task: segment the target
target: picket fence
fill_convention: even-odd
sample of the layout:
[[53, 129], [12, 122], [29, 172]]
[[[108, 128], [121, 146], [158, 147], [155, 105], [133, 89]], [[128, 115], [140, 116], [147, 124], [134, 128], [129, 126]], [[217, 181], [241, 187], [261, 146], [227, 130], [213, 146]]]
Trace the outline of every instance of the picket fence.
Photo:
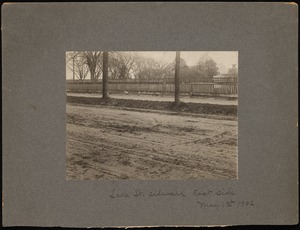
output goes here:
[[[199, 95], [222, 95], [220, 94], [229, 95], [237, 95], [238, 91], [238, 85], [237, 79], [227, 78], [215, 78], [213, 82], [204, 82], [180, 83], [180, 94]], [[174, 83], [157, 81], [150, 82], [136, 81], [109, 81], [109, 91], [114, 92], [121, 93], [126, 91], [129, 93], [143, 93], [156, 94], [154, 93], [163, 94], [169, 94], [174, 93], [175, 88]], [[94, 82], [81, 81], [75, 80], [77, 81], [67, 81], [66, 86], [67, 92], [95, 93], [102, 91], [102, 81]]]

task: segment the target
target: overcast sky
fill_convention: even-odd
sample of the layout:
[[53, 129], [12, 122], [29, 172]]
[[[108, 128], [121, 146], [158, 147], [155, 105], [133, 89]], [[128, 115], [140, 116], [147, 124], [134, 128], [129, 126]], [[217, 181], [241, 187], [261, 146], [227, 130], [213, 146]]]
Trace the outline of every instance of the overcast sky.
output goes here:
[[[194, 65], [198, 62], [200, 58], [205, 56], [208, 57], [212, 58], [216, 62], [220, 72], [224, 74], [225, 72], [226, 74], [228, 70], [234, 63], [238, 68], [238, 52], [236, 51], [182, 51], [181, 54], [181, 58], [183, 58], [186, 62], [188, 66], [190, 66]], [[136, 55], [153, 58], [154, 59], [158, 61], [162, 61], [168, 63], [170, 63], [174, 61], [175, 57], [175, 52], [173, 51], [167, 52], [146, 51], [148, 52], [142, 51], [138, 51], [140, 52], [132, 52], [130, 53], [135, 53]], [[68, 68], [67, 70], [67, 79], [71, 79], [72, 77], [72, 73]]]
[[[181, 54], [181, 58], [182, 58], [186, 61], [188, 66], [190, 66], [194, 65], [198, 62], [201, 57], [206, 56], [210, 57], [214, 60], [215, 60], [221, 73], [226, 73], [230, 67], [234, 64], [238, 65], [238, 52], [234, 51], [182, 51]], [[157, 60], [159, 60], [170, 63], [171, 62], [175, 59], [175, 52], [154, 52], [150, 51], [152, 52], [136, 52], [140, 54], [139, 55], [147, 57], [151, 57]]]

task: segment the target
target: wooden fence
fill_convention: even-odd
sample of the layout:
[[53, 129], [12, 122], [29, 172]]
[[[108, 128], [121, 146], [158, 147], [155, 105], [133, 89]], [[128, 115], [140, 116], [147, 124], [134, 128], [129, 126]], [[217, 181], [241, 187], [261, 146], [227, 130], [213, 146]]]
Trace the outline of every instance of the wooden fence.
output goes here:
[[[238, 85], [236, 79], [217, 79], [212, 82], [208, 82], [180, 83], [180, 94], [199, 95], [237, 95], [238, 91]], [[160, 82], [151, 82], [129, 81], [109, 81], [109, 91], [112, 92], [122, 92], [122, 93], [126, 91], [130, 93], [146, 93], [153, 94], [157, 93], [162, 94], [169, 94], [174, 93], [175, 88], [173, 83]], [[67, 81], [66, 86], [68, 92], [72, 92], [93, 93], [102, 91], [102, 81], [94, 82], [71, 81]]]

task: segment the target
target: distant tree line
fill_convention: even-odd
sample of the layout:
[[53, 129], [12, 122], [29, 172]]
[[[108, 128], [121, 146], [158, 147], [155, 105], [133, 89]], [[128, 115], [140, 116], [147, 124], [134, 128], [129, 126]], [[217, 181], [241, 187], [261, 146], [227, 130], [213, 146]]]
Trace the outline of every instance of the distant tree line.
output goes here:
[[[145, 81], [157, 79], [170, 79], [174, 78], [175, 70], [175, 60], [171, 63], [160, 62], [154, 59], [140, 56], [135, 53], [127, 52], [109, 52], [108, 73], [108, 78], [114, 80], [123, 80], [128, 79], [145, 80]], [[89, 78], [92, 82], [103, 78], [103, 51], [79, 51], [77, 52], [67, 52], [67, 66], [73, 73], [75, 79], [84, 80]], [[199, 60], [195, 66], [187, 66], [185, 59], [180, 58], [180, 81], [189, 82], [212, 81], [213, 77], [214, 76], [219, 74], [219, 70], [215, 61], [208, 56], [199, 57]]]

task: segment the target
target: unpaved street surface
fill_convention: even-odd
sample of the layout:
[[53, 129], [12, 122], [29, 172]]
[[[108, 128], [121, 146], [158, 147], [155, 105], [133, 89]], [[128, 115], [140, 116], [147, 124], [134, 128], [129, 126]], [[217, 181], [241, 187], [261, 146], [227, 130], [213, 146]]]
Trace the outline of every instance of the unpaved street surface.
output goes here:
[[67, 179], [186, 179], [208, 179], [237, 178], [237, 119], [227, 120], [223, 118], [204, 118], [200, 116], [191, 116], [171, 115], [163, 112], [151, 113], [118, 109], [91, 105], [91, 106], [71, 104], [67, 104]]
[[[190, 103], [188, 102], [195, 103], [206, 103], [210, 104], [227, 105], [238, 105], [238, 100], [229, 100], [225, 98], [219, 97], [195, 97], [185, 96], [181, 95], [180, 100], [183, 102]], [[148, 95], [128, 94], [129, 95], [121, 94], [111, 94], [110, 97], [113, 98], [119, 99], [138, 100], [159, 101], [173, 101], [175, 96], [171, 95], [159, 95], [153, 96], [155, 95]], [[102, 97], [101, 93], [93, 93], [89, 94], [87, 93], [74, 93], [68, 92], [67, 94], [68, 96], [79, 97], [93, 97], [100, 98]]]

